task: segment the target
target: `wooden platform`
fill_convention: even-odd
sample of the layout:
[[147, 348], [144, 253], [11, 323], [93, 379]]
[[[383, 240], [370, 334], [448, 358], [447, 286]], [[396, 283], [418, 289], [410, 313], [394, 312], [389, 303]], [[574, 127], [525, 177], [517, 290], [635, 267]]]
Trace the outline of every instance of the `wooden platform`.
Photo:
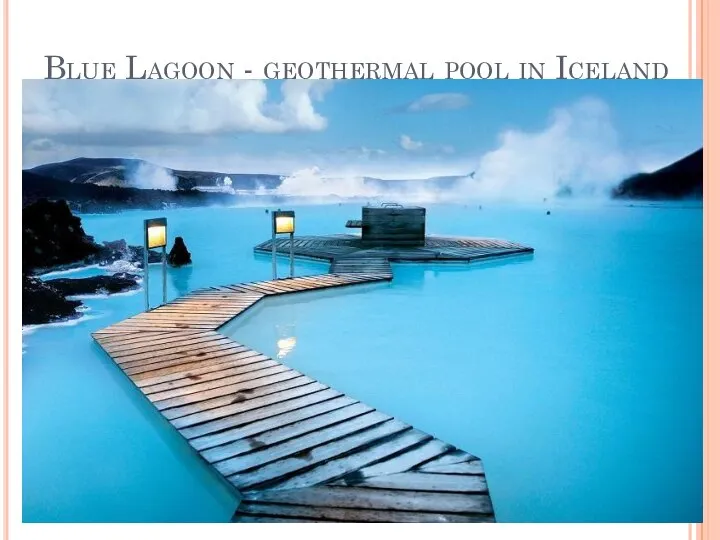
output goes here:
[[[328, 261], [335, 267], [342, 267], [345, 263], [359, 271], [367, 260], [368, 268], [374, 268], [381, 259], [387, 262], [443, 262], [466, 263], [502, 257], [534, 253], [533, 248], [505, 240], [485, 238], [469, 238], [430, 236], [426, 237], [424, 246], [412, 247], [369, 247], [363, 244], [359, 235], [343, 234], [294, 237], [294, 254], [299, 257]], [[290, 248], [290, 239], [278, 238], [276, 245], [277, 253], [289, 256]], [[255, 246], [255, 253], [272, 253], [272, 239]]]
[[206, 288], [93, 333], [93, 337], [143, 394], [218, 474], [237, 490], [239, 502], [234, 522], [334, 521], [339, 522], [494, 522], [494, 513], [481, 460], [218, 333], [217, 329], [268, 296], [386, 281], [392, 278], [386, 257], [375, 257], [356, 267], [350, 259], [334, 260], [332, 274]]

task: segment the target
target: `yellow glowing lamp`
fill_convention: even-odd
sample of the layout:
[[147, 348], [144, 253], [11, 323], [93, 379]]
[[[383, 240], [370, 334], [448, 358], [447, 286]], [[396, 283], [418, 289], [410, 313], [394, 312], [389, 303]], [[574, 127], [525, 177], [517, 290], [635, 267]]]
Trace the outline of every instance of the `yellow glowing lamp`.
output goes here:
[[145, 220], [145, 244], [147, 249], [151, 249], [163, 247], [167, 246], [167, 222], [166, 218], [157, 218]]
[[273, 211], [273, 230], [274, 234], [294, 234], [295, 230], [295, 211]]

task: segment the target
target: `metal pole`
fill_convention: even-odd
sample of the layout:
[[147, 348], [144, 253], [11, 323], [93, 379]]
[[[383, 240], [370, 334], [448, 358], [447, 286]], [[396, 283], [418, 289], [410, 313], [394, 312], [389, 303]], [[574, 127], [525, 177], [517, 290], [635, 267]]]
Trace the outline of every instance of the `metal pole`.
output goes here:
[[145, 289], [145, 310], [149, 312], [149, 257], [148, 253], [147, 242], [144, 251], [144, 257], [145, 279], [144, 287]]
[[290, 277], [294, 277], [294, 232], [290, 232]]
[[162, 252], [163, 274], [163, 304], [167, 303], [167, 259], [166, 248], [165, 244], [162, 248]]
[[277, 275], [276, 254], [276, 235], [273, 224], [272, 243], [272, 279], [275, 280], [277, 279]]

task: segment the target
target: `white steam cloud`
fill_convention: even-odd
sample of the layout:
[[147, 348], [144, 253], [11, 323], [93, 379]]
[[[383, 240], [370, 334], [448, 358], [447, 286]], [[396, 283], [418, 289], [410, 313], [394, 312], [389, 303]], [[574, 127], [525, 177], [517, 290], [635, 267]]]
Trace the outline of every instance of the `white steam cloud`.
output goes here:
[[498, 148], [482, 156], [473, 178], [467, 178], [459, 189], [463, 194], [480, 196], [485, 198], [530, 199], [555, 196], [561, 190], [568, 191], [577, 196], [603, 196], [622, 179], [639, 170], [638, 161], [620, 149], [617, 133], [612, 124], [609, 107], [602, 101], [595, 99], [584, 99], [568, 107], [554, 111], [548, 127], [539, 132], [507, 131], [500, 136], [501, 143]]
[[[644, 169], [638, 159], [620, 148], [617, 132], [613, 126], [609, 107], [600, 100], [588, 98], [552, 112], [547, 127], [535, 132], [508, 130], [500, 135], [498, 147], [482, 156], [474, 173], [442, 185], [419, 182], [404, 182], [394, 187], [389, 180], [382, 189], [373, 183], [364, 182], [362, 177], [325, 177], [317, 167], [300, 170], [285, 179], [277, 192], [285, 195], [321, 197], [325, 196], [346, 197], [393, 197], [408, 202], [452, 202], [462, 200], [515, 200], [536, 201], [564, 194], [585, 198], [606, 197], [611, 189], [627, 176]], [[400, 141], [404, 149], [416, 150], [421, 143], [403, 135]]]
[[361, 176], [324, 176], [319, 167], [312, 167], [299, 170], [288, 176], [282, 178], [282, 183], [274, 193], [279, 195], [310, 198], [319, 201], [330, 198], [344, 198], [382, 199], [389, 196], [398, 197], [404, 202], [410, 203], [431, 202], [441, 202], [446, 194], [421, 182], [402, 183], [402, 188], [398, 182], [397, 187], [386, 187], [393, 184], [388, 180], [383, 188], [376, 182], [370, 182]]
[[177, 179], [168, 169], [146, 162], [140, 162], [137, 166], [128, 168], [127, 173], [128, 186], [144, 189], [176, 190]]
[[364, 185], [363, 178], [347, 176], [343, 177], [329, 177], [323, 176], [319, 167], [314, 166], [309, 168], [299, 170], [288, 176], [282, 178], [282, 182], [275, 192], [279, 195], [315, 197], [341, 197], [374, 196], [375, 192]]

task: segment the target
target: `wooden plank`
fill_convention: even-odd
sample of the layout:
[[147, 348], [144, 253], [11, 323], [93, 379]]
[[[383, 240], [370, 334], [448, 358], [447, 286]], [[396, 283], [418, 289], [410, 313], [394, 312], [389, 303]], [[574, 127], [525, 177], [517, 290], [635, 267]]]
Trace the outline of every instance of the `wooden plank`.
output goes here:
[[207, 461], [212, 463], [224, 461], [230, 464], [229, 460], [241, 455], [298, 437], [312, 433], [319, 436], [319, 430], [345, 421], [373, 411], [373, 409], [361, 403], [356, 403], [349, 406], [338, 409], [284, 426], [265, 432], [255, 436], [233, 441], [233, 443], [215, 447], [200, 453]]
[[276, 361], [268, 359], [264, 360], [259, 358], [268, 358], [258, 354], [259, 359], [248, 365], [240, 365], [198, 376], [186, 376], [181, 379], [145, 386], [142, 391], [153, 401], [156, 396], [163, 395], [163, 399], [179, 396], [184, 394], [213, 389], [231, 384], [244, 379], [238, 375], [245, 375], [255, 372], [259, 372], [267, 368], [280, 366], [289, 369]]
[[335, 507], [444, 513], [453, 513], [492, 514], [492, 507], [488, 495], [444, 494], [410, 491], [387, 490], [333, 486], [320, 486], [301, 489], [272, 489], [246, 494], [244, 498], [250, 501], [280, 504], [292, 504], [323, 507]]
[[115, 345], [128, 344], [140, 342], [151, 342], [156, 339], [162, 338], [162, 336], [174, 336], [172, 332], [153, 332], [131, 333], [100, 335], [95, 340], [102, 345]]
[[233, 449], [223, 450], [219, 447], [231, 445], [235, 443], [243, 444], [243, 440], [274, 429], [284, 427], [303, 420], [358, 403], [358, 401], [346, 396], [335, 397], [316, 404], [302, 407], [247, 424], [241, 427], [229, 429], [221, 432], [193, 439], [188, 442], [197, 450], [204, 450], [218, 447], [219, 454], [209, 454], [213, 456], [218, 455], [222, 456], [224, 452], [233, 452]]
[[243, 374], [235, 377], [232, 383], [205, 390], [192, 391], [195, 386], [185, 387], [181, 390], [189, 390], [185, 394], [173, 396], [174, 391], [162, 392], [149, 396], [159, 410], [188, 405], [203, 401], [210, 402], [216, 398], [227, 397], [228, 401], [232, 402], [258, 395], [258, 388], [302, 376], [302, 374], [283, 365], [277, 365]]
[[157, 364], [164, 364], [169, 361], [178, 360], [190, 361], [193, 359], [198, 359], [229, 349], [239, 352], [247, 351], [246, 347], [239, 345], [234, 341], [226, 338], [227, 339], [203, 343], [191, 348], [175, 348], [163, 350], [158, 350], [152, 353], [146, 353], [130, 355], [120, 358], [118, 364], [125, 370], [132, 368], [151, 366]]
[[[254, 451], [237, 456], [215, 462], [216, 469], [226, 476], [254, 469], [293, 456], [292, 459], [298, 459], [297, 455], [301, 461], [307, 461], [313, 449], [384, 423], [392, 418], [372, 410], [350, 416], [326, 426], [315, 429], [301, 435], [284, 439], [276, 444], [265, 447], [260, 447]], [[340, 410], [346, 412], [344, 408]], [[334, 414], [338, 414], [337, 410]]]
[[406, 471], [445, 453], [453, 447], [437, 439], [433, 439], [418, 447], [391, 458], [383, 460], [373, 465], [359, 469], [360, 477], [365, 478], [381, 475], [393, 474]]
[[412, 471], [378, 476], [354, 483], [349, 479], [342, 480], [332, 485], [346, 485], [369, 488], [426, 491], [465, 493], [488, 493], [487, 484], [483, 475], [432, 474]]
[[229, 352], [232, 354], [219, 354], [218, 356], [204, 357], [200, 360], [189, 363], [178, 363], [174, 361], [162, 367], [155, 367], [149, 371], [132, 374], [133, 381], [141, 388], [146, 385], [159, 383], [186, 377], [191, 378], [206, 371], [210, 371], [214, 368], [219, 369], [223, 369], [231, 365], [243, 364], [256, 361], [257, 352], [249, 350], [240, 352], [232, 352], [232, 350], [222, 351], [222, 353]]
[[181, 369], [190, 369], [201, 366], [198, 362], [216, 361], [217, 358], [248, 352], [246, 347], [235, 345], [205, 354], [201, 353], [179, 357], [137, 366], [125, 367], [124, 365], [123, 370], [134, 379], [140, 376], [155, 376], [168, 373], [170, 369], [174, 370]]
[[231, 375], [272, 365], [266, 362], [275, 362], [265, 355], [249, 350], [218, 358], [208, 359], [207, 361], [194, 363], [192, 367], [183, 367], [165, 374], [144, 377], [140, 380], [135, 376], [134, 381], [141, 388], [153, 390], [157, 387], [158, 391], [190, 384], [196, 381], [211, 380], [215, 377], [223, 377], [227, 371]]
[[293, 520], [321, 522], [349, 522], [353, 523], [364, 522], [389, 523], [449, 523], [494, 522], [492, 518], [483, 514], [471, 514], [419, 512], [414, 512], [358, 508], [340, 508], [321, 506], [312, 506], [293, 504], [275, 504], [257, 503], [242, 501], [233, 519], [236, 522], [248, 523], [255, 522], [295, 522]]
[[215, 433], [261, 420], [283, 413], [296, 410], [343, 395], [334, 390], [327, 388], [325, 390], [314, 392], [288, 399], [281, 395], [275, 395], [273, 400], [269, 400], [265, 405], [256, 409], [242, 410], [230, 415], [190, 426], [185, 428], [178, 426], [181, 434], [188, 439], [191, 439]]
[[108, 347], [104, 347], [115, 359], [117, 363], [121, 364], [128, 361], [154, 358], [158, 353], [169, 354], [176, 352], [184, 352], [230, 341], [227, 337], [213, 331], [200, 333], [179, 335], [174, 338], [168, 338], [158, 339], [149, 343], [137, 344], [131, 344], [128, 346]]
[[434, 467], [454, 464], [468, 461], [477, 460], [478, 458], [468, 453], [458, 450], [454, 450], [422, 464], [419, 468], [421, 470]]
[[455, 464], [423, 467], [420, 470], [424, 472], [431, 473], [454, 474], [460, 475], [477, 474], [485, 474], [484, 468], [480, 460], [473, 460]]
[[258, 408], [262, 408], [283, 401], [289, 401], [328, 389], [328, 387], [317, 382], [313, 382], [299, 387], [238, 403], [234, 403], [202, 411], [170, 421], [179, 429], [196, 426], [195, 436], [239, 425], [234, 419], [242, 413]]
[[312, 470], [284, 481], [274, 487], [281, 489], [292, 489], [324, 483], [354, 472], [363, 467], [377, 462], [386, 457], [402, 452], [430, 439], [429, 435], [418, 430], [411, 429], [379, 444], [328, 462]]
[[257, 517], [240, 515], [237, 519], [233, 518], [233, 522], [240, 523], [299, 523], [303, 522], [314, 523], [318, 521], [291, 518], [261, 517]]
[[209, 414], [219, 410], [218, 417], [227, 416], [235, 412], [228, 412], [227, 408], [237, 404], [242, 404], [246, 406], [241, 410], [249, 410], [266, 405], [263, 399], [268, 398], [272, 400], [277, 400], [278, 396], [290, 396], [303, 395], [309, 392], [308, 387], [315, 383], [312, 378], [293, 372], [293, 376], [289, 379], [256, 388], [249, 397], [245, 392], [239, 391], [233, 394], [170, 408], [161, 408], [156, 404], [166, 418], [172, 421], [187, 425], [191, 424], [183, 423], [183, 419], [202, 414]]
[[141, 350], [146, 347], [162, 344], [171, 344], [179, 339], [193, 339], [207, 337], [215, 334], [214, 330], [206, 332], [202, 331], [197, 332], [192, 331], [181, 334], [177, 332], [151, 332], [147, 333], [143, 332], [139, 333], [132, 339], [122, 340], [118, 341], [112, 340], [97, 340], [103, 348], [109, 354], [114, 357], [119, 353], [129, 350]]
[[387, 420], [375, 426], [337, 440], [333, 440], [331, 444], [314, 447], [303, 453], [280, 460], [250, 471], [229, 476], [228, 480], [239, 489], [245, 490], [267, 484], [284, 489], [291, 489], [288, 485], [292, 480], [292, 475], [299, 475], [301, 479], [300, 483], [304, 488], [306, 476], [310, 469], [354, 450], [358, 450], [373, 443], [401, 433], [410, 429], [408, 425], [396, 420]]

